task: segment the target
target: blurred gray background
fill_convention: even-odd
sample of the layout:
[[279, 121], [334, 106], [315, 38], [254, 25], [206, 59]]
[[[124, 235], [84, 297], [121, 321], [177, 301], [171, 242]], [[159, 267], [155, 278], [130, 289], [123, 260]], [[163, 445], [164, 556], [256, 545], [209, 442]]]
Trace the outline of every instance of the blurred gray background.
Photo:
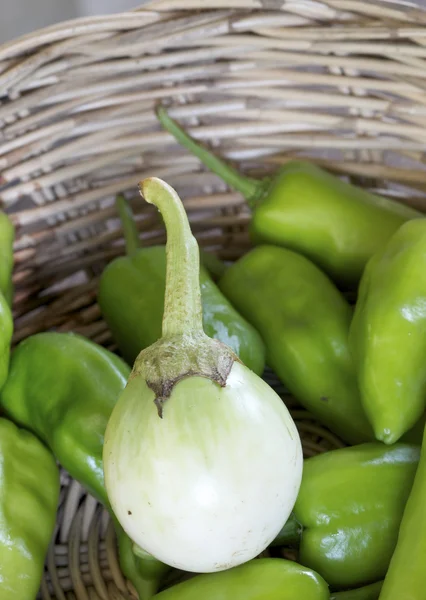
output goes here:
[[125, 11], [144, 4], [143, 0], [0, 0], [0, 44], [13, 39], [21, 35], [52, 24], [77, 17]]

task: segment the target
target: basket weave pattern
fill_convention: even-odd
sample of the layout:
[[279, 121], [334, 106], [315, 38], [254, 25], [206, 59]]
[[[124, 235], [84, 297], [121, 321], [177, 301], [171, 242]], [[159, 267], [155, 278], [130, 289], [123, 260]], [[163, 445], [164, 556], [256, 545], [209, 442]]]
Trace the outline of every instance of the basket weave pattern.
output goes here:
[[[34, 333], [50, 329], [78, 332], [109, 348], [116, 349], [96, 302], [98, 279], [107, 262], [124, 252], [122, 232], [114, 206], [114, 195], [123, 191], [135, 210], [142, 246], [165, 242], [165, 231], [157, 212], [138, 198], [136, 185], [145, 176], [163, 177], [181, 194], [199, 244], [226, 260], [235, 260], [251, 247], [247, 230], [250, 214], [241, 195], [232, 191], [177, 144], [158, 124], [153, 109], [159, 101], [170, 107], [169, 114], [183, 124], [195, 138], [203, 141], [245, 172], [255, 176], [269, 173], [293, 157], [307, 158], [375, 192], [426, 210], [426, 93], [426, 11], [407, 2], [347, 0], [218, 0], [202, 3], [196, 0], [157, 0], [134, 12], [63, 23], [37, 32], [0, 47], [0, 202], [16, 224], [15, 261], [14, 344]], [[121, 575], [117, 559], [114, 533], [105, 510], [63, 471], [57, 526], [48, 556], [39, 598], [48, 599], [107, 600], [134, 597], [134, 591]], [[343, 444], [315, 421], [292, 398], [285, 396], [302, 436], [305, 457]], [[284, 398], [286, 392], [269, 370], [264, 376]]]

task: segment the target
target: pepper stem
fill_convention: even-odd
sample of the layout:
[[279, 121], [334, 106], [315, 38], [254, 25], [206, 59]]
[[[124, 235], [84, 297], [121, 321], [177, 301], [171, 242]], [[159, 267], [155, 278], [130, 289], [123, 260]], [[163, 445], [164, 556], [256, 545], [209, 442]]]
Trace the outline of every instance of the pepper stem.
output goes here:
[[167, 235], [166, 253], [167, 259], [166, 284], [164, 312], [162, 327], [162, 334], [163, 338], [172, 336], [203, 333], [202, 308], [199, 278], [200, 262], [198, 245], [192, 234], [187, 216], [181, 200], [173, 188], [160, 179], [152, 177], [144, 180], [139, 184], [141, 194], [147, 202], [156, 206], [162, 214], [165, 223]]
[[272, 547], [279, 546], [297, 545], [300, 541], [301, 536], [303, 529], [302, 525], [299, 523], [292, 513], [289, 518], [279, 533], [271, 544]]
[[126, 254], [129, 256], [133, 255], [139, 248], [139, 234], [134, 217], [134, 215], [129, 204], [126, 200], [123, 195], [117, 195], [115, 203], [116, 207], [119, 214], [123, 229], [126, 248]]
[[157, 118], [165, 129], [184, 147], [194, 155], [199, 158], [204, 165], [234, 189], [240, 192], [246, 199], [251, 208], [255, 205], [263, 191], [264, 185], [262, 181], [243, 176], [243, 175], [224, 161], [213, 154], [197, 142], [184, 131], [168, 114], [164, 107], [160, 106], [156, 110]]

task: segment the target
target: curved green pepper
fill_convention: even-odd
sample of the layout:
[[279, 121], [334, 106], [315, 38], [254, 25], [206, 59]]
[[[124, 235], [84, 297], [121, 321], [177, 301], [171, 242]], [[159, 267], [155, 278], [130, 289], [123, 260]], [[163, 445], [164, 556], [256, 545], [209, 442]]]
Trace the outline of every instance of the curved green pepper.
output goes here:
[[391, 447], [376, 442], [331, 451], [305, 460], [301, 486], [293, 512], [299, 530], [295, 529], [294, 520], [289, 520], [273, 545], [295, 543], [296, 537], [300, 537], [299, 562], [321, 574], [331, 586], [338, 588], [354, 587], [378, 581], [384, 577], [394, 550], [404, 509], [416, 472], [420, 451], [418, 446], [398, 443]]
[[271, 246], [257, 246], [227, 269], [219, 284], [222, 290], [244, 317], [256, 327], [265, 342], [267, 353], [267, 362], [298, 401], [316, 417], [347, 442], [354, 443], [373, 440], [374, 436], [361, 405], [354, 371], [349, 354], [347, 339], [352, 312], [351, 308], [342, 295], [324, 273], [305, 257], [283, 248]]
[[[125, 231], [128, 256], [116, 259], [109, 264], [102, 273], [99, 287], [98, 300], [101, 311], [121, 352], [128, 364], [132, 365], [140, 351], [157, 341], [161, 336], [166, 276], [166, 255], [165, 246], [157, 246], [138, 249], [138, 236], [130, 211], [123, 198], [118, 198], [117, 203]], [[264, 367], [264, 345], [259, 334], [233, 307], [220, 291], [206, 270], [200, 267], [200, 279], [203, 308], [203, 324], [206, 334], [221, 341], [228, 346], [240, 357], [244, 364], [258, 374], [262, 374]]]
[[10, 348], [13, 332], [13, 319], [10, 307], [6, 299], [0, 291], [0, 391], [3, 386], [7, 378], [10, 356]]
[[391, 444], [395, 442], [418, 421], [426, 409], [426, 371], [424, 367], [426, 349], [426, 219], [409, 222], [402, 226], [381, 252], [374, 256], [368, 264], [360, 285], [359, 296], [350, 330], [349, 343], [357, 370], [362, 403], [378, 440]]
[[156, 595], [154, 600], [320, 600], [329, 600], [328, 584], [318, 574], [294, 562], [281, 559], [265, 559], [253, 560], [235, 568], [215, 573], [198, 575], [187, 581], [178, 584]]
[[398, 539], [383, 585], [379, 600], [418, 600], [426, 596], [426, 570], [425, 566], [426, 548], [426, 428], [425, 430], [420, 459], [414, 481], [404, 512], [398, 535]]
[[151, 597], [155, 592], [166, 567], [154, 559], [145, 560], [134, 555], [132, 551], [133, 545], [112, 514], [105, 489], [102, 456], [104, 434], [109, 417], [120, 393], [125, 386], [131, 370], [119, 357], [79, 335], [49, 332], [34, 335], [21, 342], [12, 353], [8, 380], [0, 395], [0, 405], [14, 421], [35, 433], [51, 450], [63, 467], [111, 512], [116, 525], [121, 567], [125, 576], [132, 581], [139, 594], [140, 600]]
[[159, 107], [156, 112], [160, 123], [181, 144], [196, 156], [209, 168], [233, 188], [242, 193], [253, 210], [251, 232], [255, 242], [276, 244], [290, 248], [304, 254], [331, 276], [335, 281], [344, 285], [356, 286], [369, 259], [405, 221], [422, 217], [421, 213], [407, 206], [392, 200], [378, 196], [345, 182], [314, 165], [304, 161], [292, 161], [279, 170], [272, 179], [257, 180], [243, 176], [229, 165], [208, 151], [195, 141], [174, 121], [170, 118], [163, 107]]
[[59, 470], [52, 455], [36, 437], [27, 431], [20, 429], [8, 420], [0, 418], [0, 597], [4, 600], [34, 600], [41, 583], [45, 559], [54, 529], [60, 486]]
[[4, 296], [9, 305], [12, 305], [13, 287], [12, 280], [13, 258], [13, 245], [15, 234], [15, 230], [13, 224], [5, 213], [0, 211], [0, 291]]

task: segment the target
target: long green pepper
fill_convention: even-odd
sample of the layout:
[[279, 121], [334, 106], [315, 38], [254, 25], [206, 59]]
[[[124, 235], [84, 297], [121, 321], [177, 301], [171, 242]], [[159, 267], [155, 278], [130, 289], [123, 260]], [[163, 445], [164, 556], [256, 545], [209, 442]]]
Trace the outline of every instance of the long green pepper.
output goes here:
[[243, 194], [252, 210], [251, 233], [255, 242], [280, 245], [297, 251], [309, 258], [326, 272], [339, 284], [356, 288], [368, 261], [404, 222], [422, 217], [421, 213], [401, 203], [375, 195], [343, 181], [320, 168], [305, 161], [291, 161], [277, 172], [274, 177], [261, 180], [245, 177], [228, 164], [214, 155], [189, 136], [167, 113], [164, 107], [158, 107], [157, 114], [160, 123], [178, 142], [201, 160], [209, 169], [220, 177], [229, 185]]
[[355, 374], [350, 355], [347, 340], [352, 313], [352, 309], [328, 277], [307, 258], [290, 250], [273, 246], [258, 246], [246, 254], [227, 269], [219, 282], [220, 288], [245, 318], [257, 328], [266, 345], [267, 362], [298, 401], [318, 419], [348, 443], [358, 443], [373, 440], [374, 434], [361, 405]]
[[359, 295], [350, 331], [349, 343], [357, 371], [362, 403], [373, 428], [377, 439], [389, 444], [395, 443], [419, 420], [426, 408], [426, 371], [425, 367], [426, 337], [426, 218], [406, 223], [394, 234], [385, 247], [372, 258], [366, 268], [360, 284]]
[[52, 455], [44, 445], [30, 432], [20, 429], [8, 420], [0, 418], [0, 596], [2, 600], [34, 600], [40, 586], [46, 554], [54, 529], [60, 486], [59, 471]]
[[426, 428], [425, 430], [420, 459], [411, 491], [405, 507], [398, 535], [397, 543], [385, 578], [379, 600], [420, 600], [426, 597], [426, 570], [425, 566], [426, 548]]
[[133, 545], [112, 514], [104, 486], [102, 452], [105, 428], [119, 394], [125, 386], [131, 369], [116, 355], [78, 335], [48, 332], [34, 335], [21, 342], [12, 354], [8, 380], [0, 395], [0, 405], [14, 421], [34, 432], [51, 450], [63, 467], [111, 512], [116, 527], [121, 567], [124, 574], [133, 584], [138, 592], [140, 600], [145, 600], [154, 594], [167, 567], [154, 559], [137, 557], [133, 552]]
[[[140, 351], [148, 347], [161, 338], [166, 282], [166, 246], [139, 248], [138, 234], [130, 208], [122, 197], [118, 197], [117, 204], [125, 232], [127, 256], [116, 259], [109, 264], [102, 273], [99, 287], [98, 300], [101, 311], [123, 356], [132, 366]], [[231, 348], [250, 369], [259, 375], [263, 372], [265, 351], [263, 342], [259, 334], [235, 309], [223, 295], [210, 276], [207, 269], [200, 265], [200, 280], [203, 309], [203, 327], [208, 336], [219, 340]], [[212, 259], [203, 254], [201, 259], [211, 265]]]
[[328, 584], [317, 573], [294, 562], [276, 558], [274, 559], [255, 559], [235, 568], [215, 573], [198, 575], [187, 581], [178, 584], [156, 595], [154, 600], [329, 600]]

